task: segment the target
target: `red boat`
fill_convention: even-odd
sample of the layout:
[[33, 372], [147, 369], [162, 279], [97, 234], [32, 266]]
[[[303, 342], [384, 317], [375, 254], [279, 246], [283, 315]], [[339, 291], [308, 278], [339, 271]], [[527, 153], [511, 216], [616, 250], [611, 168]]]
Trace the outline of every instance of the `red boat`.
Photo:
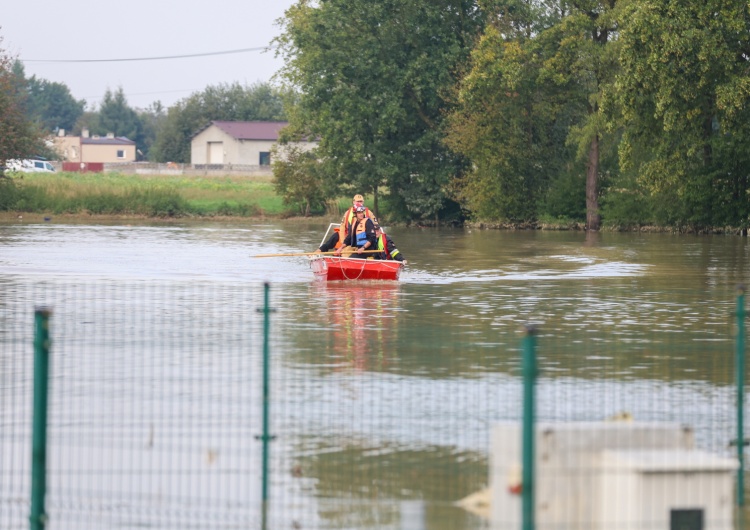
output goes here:
[[355, 258], [347, 258], [335, 256], [313, 256], [310, 260], [310, 266], [316, 279], [328, 281], [349, 280], [398, 280], [404, 263], [394, 260], [378, 260]]
[[[310, 257], [310, 266], [316, 279], [328, 281], [353, 280], [389, 280], [394, 281], [398, 280], [404, 263], [393, 260], [380, 260], [344, 257], [338, 256], [317, 254]], [[339, 224], [331, 223], [320, 245], [327, 240], [332, 229], [338, 232]]]

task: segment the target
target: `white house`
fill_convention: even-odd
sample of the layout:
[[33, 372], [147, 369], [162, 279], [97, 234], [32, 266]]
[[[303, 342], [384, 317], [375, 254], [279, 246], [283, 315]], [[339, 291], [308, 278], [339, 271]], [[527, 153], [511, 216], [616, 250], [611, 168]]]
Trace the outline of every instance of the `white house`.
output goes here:
[[[213, 121], [193, 136], [191, 143], [191, 165], [240, 165], [271, 166], [271, 148], [278, 142], [280, 130], [289, 124], [286, 122], [272, 122], [254, 121], [244, 122], [222, 121]], [[311, 149], [317, 146], [317, 142], [300, 142], [301, 149]]]

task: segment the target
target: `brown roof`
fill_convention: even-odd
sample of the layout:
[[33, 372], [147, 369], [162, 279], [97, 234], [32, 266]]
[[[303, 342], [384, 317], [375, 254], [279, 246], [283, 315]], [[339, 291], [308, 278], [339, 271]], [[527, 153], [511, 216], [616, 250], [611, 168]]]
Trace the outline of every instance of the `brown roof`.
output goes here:
[[110, 145], [134, 145], [137, 143], [130, 140], [126, 137], [116, 137], [112, 138], [106, 137], [93, 138], [89, 138], [81, 137], [81, 144]]
[[262, 140], [277, 141], [279, 137], [279, 131], [288, 125], [288, 122], [244, 121], [212, 121], [211, 124], [217, 127], [227, 134], [238, 140]]

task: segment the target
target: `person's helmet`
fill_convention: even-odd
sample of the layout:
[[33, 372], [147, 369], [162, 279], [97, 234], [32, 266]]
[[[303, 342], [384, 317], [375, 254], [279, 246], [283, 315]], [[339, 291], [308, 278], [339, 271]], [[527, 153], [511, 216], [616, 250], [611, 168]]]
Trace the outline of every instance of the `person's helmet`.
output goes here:
[[355, 209], [356, 214], [357, 213], [364, 213], [366, 212], [366, 208], [364, 206], [360, 206]]
[[364, 202], [364, 198], [363, 197], [361, 194], [356, 194], [353, 198], [353, 202]]
[[374, 229], [376, 230], [380, 230], [381, 228], [379, 224], [375, 223], [374, 225]]

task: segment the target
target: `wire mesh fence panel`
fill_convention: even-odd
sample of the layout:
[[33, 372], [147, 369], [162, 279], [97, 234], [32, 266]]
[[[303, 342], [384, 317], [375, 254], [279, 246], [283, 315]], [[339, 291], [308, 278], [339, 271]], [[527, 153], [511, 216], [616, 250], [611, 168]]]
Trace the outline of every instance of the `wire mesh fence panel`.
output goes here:
[[47, 506], [48, 528], [106, 528], [123, 527], [180, 528], [237, 525], [257, 526], [260, 476], [253, 437], [257, 432], [258, 400], [250, 397], [257, 384], [259, 358], [254, 341], [259, 333], [257, 312], [259, 293], [248, 288], [135, 283], [127, 285], [29, 285], [4, 307], [5, 337], [2, 343], [3, 357], [15, 366], [2, 388], [5, 421], [11, 426], [2, 430], [3, 460], [14, 467], [4, 467], [2, 497], [14, 510], [3, 515], [2, 528], [27, 527], [28, 510], [23, 501], [29, 495], [31, 365], [31, 302], [51, 308], [52, 357], [49, 398]]
[[[728, 443], [736, 437], [733, 341], [733, 300], [705, 302], [700, 291], [680, 291], [656, 297], [619, 288], [583, 287], [572, 297], [551, 299], [530, 285], [481, 292], [459, 285], [436, 291], [425, 286], [289, 284], [272, 288], [269, 372], [270, 451], [267, 503], [262, 503], [263, 355], [263, 290], [260, 284], [109, 282], [80, 283], [64, 280], [46, 283], [7, 283], [0, 294], [0, 406], [3, 412], [0, 434], [0, 528], [28, 528], [31, 453], [33, 307], [46, 306], [52, 309], [47, 510], [49, 529], [152, 528], [460, 529], [519, 528], [517, 462], [497, 474], [496, 428], [509, 424], [518, 429], [523, 415], [520, 324], [537, 320], [539, 375], [536, 387], [538, 425], [558, 433], [538, 440], [539, 477], [538, 528], [664, 528], [665, 511], [637, 522], [616, 511], [630, 505], [608, 478], [641, 469], [643, 476], [668, 478], [667, 453], [637, 460], [622, 426], [667, 425], [648, 450], [681, 449], [692, 467], [679, 476], [705, 499], [708, 491], [695, 478], [718, 460], [695, 463], [695, 450], [726, 462], [734, 454]], [[642, 503], [676, 491], [671, 484], [654, 480], [640, 488]], [[690, 521], [699, 505], [687, 501], [674, 504], [676, 521]], [[553, 451], [566, 445], [587, 448], [567, 458]], [[586, 434], [587, 425], [610, 434]], [[704, 511], [702, 516], [715, 523], [715, 512]]]
[[[698, 291], [676, 291], [652, 301], [634, 293], [630, 298], [600, 292], [585, 306], [563, 318], [551, 318], [537, 330], [538, 376], [536, 387], [534, 515], [537, 529], [585, 528], [589, 529], [742, 528], [735, 506], [735, 449], [730, 446], [736, 438], [735, 336], [733, 299], [718, 304], [704, 301]], [[493, 528], [521, 528], [520, 496], [524, 488], [517, 467], [520, 460], [520, 431], [518, 422], [496, 426], [491, 452], [495, 459], [491, 503]], [[611, 308], [622, 308], [623, 303], [638, 304], [638, 311], [614, 312]]]
[[0, 285], [0, 505], [0, 526], [4, 528], [28, 528], [30, 482], [33, 361], [33, 307], [26, 307], [23, 314], [13, 303], [15, 296], [13, 283], [3, 281]]

